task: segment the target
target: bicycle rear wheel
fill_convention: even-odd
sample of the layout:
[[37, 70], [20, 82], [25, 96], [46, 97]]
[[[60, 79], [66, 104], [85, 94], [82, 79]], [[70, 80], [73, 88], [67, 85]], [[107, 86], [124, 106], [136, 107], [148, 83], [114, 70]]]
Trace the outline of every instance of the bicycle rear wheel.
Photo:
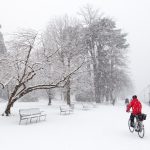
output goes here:
[[143, 124], [140, 128], [140, 130], [138, 132], [139, 137], [142, 138], [144, 137], [145, 131], [144, 126]]
[[129, 118], [128, 125], [130, 132], [134, 133], [132, 132], [134, 132], [134, 127], [131, 127], [131, 120]]

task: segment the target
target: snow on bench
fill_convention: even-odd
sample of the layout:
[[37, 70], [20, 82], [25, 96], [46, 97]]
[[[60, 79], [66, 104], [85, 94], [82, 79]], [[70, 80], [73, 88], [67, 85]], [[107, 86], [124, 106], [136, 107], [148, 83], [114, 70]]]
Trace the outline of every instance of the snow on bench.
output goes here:
[[60, 115], [63, 114], [71, 114], [69, 113], [73, 112], [73, 108], [68, 105], [63, 105], [61, 106], [60, 107]]
[[89, 110], [91, 107], [91, 105], [87, 103], [82, 103], [82, 110]]
[[33, 119], [37, 122], [42, 120], [40, 119], [43, 118], [43, 120], [46, 120], [46, 113], [45, 115], [44, 111], [42, 111], [38, 108], [30, 108], [26, 109], [20, 109], [19, 111], [20, 119], [19, 123], [20, 125], [22, 120], [26, 120], [26, 125], [28, 123], [28, 119], [30, 123], [31, 123]]

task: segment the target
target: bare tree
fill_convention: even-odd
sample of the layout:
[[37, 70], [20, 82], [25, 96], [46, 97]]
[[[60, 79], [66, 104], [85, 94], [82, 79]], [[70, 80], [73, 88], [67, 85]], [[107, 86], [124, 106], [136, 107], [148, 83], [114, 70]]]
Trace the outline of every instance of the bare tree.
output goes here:
[[[61, 68], [62, 72], [69, 72], [75, 68], [76, 68], [76, 66], [84, 61], [83, 52], [84, 54], [82, 35], [82, 27], [76, 20], [72, 19], [71, 19], [67, 16], [65, 16], [65, 17], [53, 20], [54, 21], [51, 21], [47, 28], [46, 34], [46, 38], [47, 37], [45, 41], [46, 45], [46, 47], [51, 47], [51, 45], [52, 43], [55, 50], [57, 53], [57, 57], [60, 63]], [[73, 84], [71, 75], [69, 76], [67, 80], [66, 85], [64, 88], [64, 98], [67, 102], [68, 105], [70, 105], [71, 101], [70, 97], [71, 91], [71, 85]], [[47, 39], [50, 39], [48, 42]]]
[[83, 16], [83, 24], [85, 24], [87, 26], [91, 25], [94, 21], [95, 23], [95, 20], [99, 18], [101, 15], [102, 17], [102, 13], [100, 16], [99, 13], [99, 9], [94, 9], [92, 6], [92, 5], [87, 4], [86, 6], [79, 10], [81, 11], [78, 13], [82, 18]]
[[68, 78], [78, 70], [81, 66], [79, 66], [71, 72], [68, 73], [63, 76], [62, 76], [56, 80], [46, 84], [44, 82], [39, 84], [38, 82], [34, 82], [35, 84], [32, 83], [32, 82], [37, 76], [42, 69], [43, 71], [43, 67], [40, 63], [30, 60], [33, 58], [32, 55], [36, 49], [36, 44], [37, 46], [36, 40], [38, 35], [37, 32], [36, 32], [32, 30], [30, 30], [26, 31], [20, 32], [15, 35], [15, 40], [12, 41], [12, 45], [14, 48], [14, 49], [18, 51], [16, 54], [15, 59], [13, 62], [13, 68], [14, 72], [12, 75], [11, 81], [14, 84], [9, 97], [7, 106], [4, 113], [2, 114], [5, 115], [6, 113], [7, 117], [11, 112], [10, 113], [11, 108], [16, 101], [25, 95], [32, 92], [36, 90], [45, 89], [49, 89], [61, 87], [64, 87]]

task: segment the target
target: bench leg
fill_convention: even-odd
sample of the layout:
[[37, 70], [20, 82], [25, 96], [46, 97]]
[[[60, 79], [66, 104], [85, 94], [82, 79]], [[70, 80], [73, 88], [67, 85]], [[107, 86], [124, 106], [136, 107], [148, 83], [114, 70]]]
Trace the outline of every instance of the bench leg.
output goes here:
[[37, 117], [36, 124], [38, 121], [39, 117]]
[[41, 119], [41, 117], [45, 118], [43, 119], [42, 120], [46, 121], [44, 120], [46, 120], [46, 115], [41, 116], [39, 116], [39, 121], [41, 121]]
[[45, 122], [46, 118], [46, 115], [42, 116], [45, 118], [43, 119]]
[[28, 119], [26, 119], [26, 126], [28, 122]]
[[30, 118], [30, 124], [32, 122], [32, 118]]

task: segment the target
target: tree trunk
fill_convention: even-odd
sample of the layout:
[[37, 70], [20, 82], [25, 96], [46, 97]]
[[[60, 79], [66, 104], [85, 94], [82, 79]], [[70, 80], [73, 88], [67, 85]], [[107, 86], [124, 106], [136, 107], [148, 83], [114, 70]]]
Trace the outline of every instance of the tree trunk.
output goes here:
[[[71, 87], [70, 82], [70, 76], [67, 81], [66, 89], [66, 93], [67, 103], [69, 106], [71, 104], [70, 91], [71, 88], [70, 85]], [[70, 73], [70, 58], [68, 58], [68, 69]]]
[[3, 115], [9, 116], [11, 113], [11, 106], [12, 108], [15, 101], [14, 100], [10, 102], [11, 101], [9, 101], [5, 110], [3, 114], [1, 115], [5, 116]]
[[94, 87], [95, 97], [95, 101], [96, 103], [100, 103], [100, 98], [99, 93], [100, 95], [99, 91], [99, 87], [97, 82], [96, 81], [95, 79], [94, 84], [95, 82]]
[[48, 106], [49, 105], [51, 105], [51, 96], [49, 96]]
[[106, 96], [106, 102], [110, 101], [109, 100], [109, 95], [107, 91]]
[[66, 92], [67, 96], [67, 104], [70, 105], [71, 104], [70, 93], [70, 79], [68, 79], [67, 83], [67, 87], [65, 88], [67, 88]]
[[93, 65], [93, 68], [94, 72], [93, 70], [94, 76], [94, 87], [95, 101], [96, 103], [100, 103], [100, 92], [99, 81], [98, 74], [96, 69], [96, 65]]
[[11, 114], [10, 109], [11, 109], [11, 105], [7, 105], [7, 108], [6, 106], [5, 112], [6, 116], [9, 116]]
[[102, 71], [101, 71], [104, 66], [103, 67], [103, 62], [102, 49], [103, 49], [101, 45], [102, 44], [96, 44], [97, 48], [97, 58], [96, 56], [97, 67], [95, 68], [97, 71], [96, 70], [97, 74], [96, 73], [97, 78], [96, 81], [97, 79], [97, 84], [96, 82], [98, 90], [98, 95], [99, 103], [103, 102], [102, 101], [103, 89], [105, 88], [103, 86], [101, 76], [102, 78]]
[[48, 89], [47, 91], [48, 99], [48, 105], [51, 105], [52, 97], [53, 99], [53, 94], [51, 90], [52, 89]]

